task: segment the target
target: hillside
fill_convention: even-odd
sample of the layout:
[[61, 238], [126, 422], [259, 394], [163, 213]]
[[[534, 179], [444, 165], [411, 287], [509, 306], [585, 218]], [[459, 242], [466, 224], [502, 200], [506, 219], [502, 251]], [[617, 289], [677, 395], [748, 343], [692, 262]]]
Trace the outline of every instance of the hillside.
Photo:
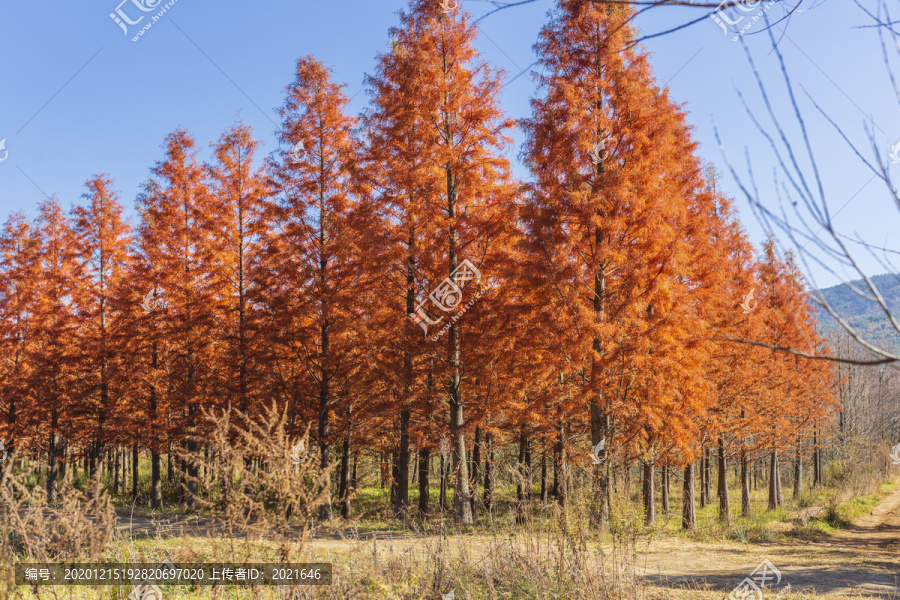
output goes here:
[[[892, 328], [880, 306], [875, 301], [867, 299], [854, 291], [846, 283], [822, 290], [826, 299], [836, 312], [870, 341], [879, 344], [891, 344], [895, 347], [900, 347], [900, 335]], [[900, 317], [900, 276], [893, 274], [884, 274], [870, 278], [878, 288], [894, 315]], [[836, 321], [820, 307], [818, 311], [821, 330], [831, 338], [840, 328]], [[862, 279], [850, 282], [855, 289], [869, 291]]]

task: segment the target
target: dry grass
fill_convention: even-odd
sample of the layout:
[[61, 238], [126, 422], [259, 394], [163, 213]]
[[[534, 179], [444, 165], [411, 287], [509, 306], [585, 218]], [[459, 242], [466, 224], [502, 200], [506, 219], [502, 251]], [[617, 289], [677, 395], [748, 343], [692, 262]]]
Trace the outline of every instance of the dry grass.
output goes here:
[[[177, 564], [204, 562], [332, 562], [335, 582], [331, 586], [284, 588], [264, 587], [244, 588], [164, 586], [165, 600], [181, 598], [238, 599], [375, 599], [420, 600], [439, 599], [452, 591], [456, 599], [628, 600], [721, 599], [721, 589], [680, 589], [675, 583], [659, 588], [638, 576], [642, 552], [668, 544], [707, 543], [710, 533], [682, 537], [666, 525], [644, 528], [637, 511], [621, 511], [610, 533], [601, 538], [587, 526], [588, 500], [575, 494], [564, 510], [553, 504], [529, 503], [521, 526], [502, 519], [490, 520], [485, 529], [456, 530], [444, 519], [407, 523], [413, 528], [393, 540], [387, 532], [373, 538], [353, 534], [331, 545], [311, 543], [330, 470], [321, 468], [313, 451], [296, 464], [291, 455], [299, 440], [288, 435], [285, 416], [272, 409], [259, 421], [250, 421], [235, 413], [208, 414], [202, 444], [208, 451], [183, 456], [197, 470], [195, 502], [205, 524], [191, 535], [142, 538], [117, 534], [114, 508], [96, 480], [84, 494], [73, 485], [70, 474], [60, 485], [60, 503], [50, 507], [34, 467], [13, 474], [11, 464], [6, 464], [5, 483], [0, 489], [0, 598], [123, 599], [131, 590], [109, 587], [15, 588], [12, 562], [120, 562], [157, 564], [167, 559]], [[834, 503], [849, 516], [871, 504], [871, 500], [848, 507], [838, 497], [862, 488], [849, 480], [834, 493]], [[777, 596], [785, 600], [816, 596], [787, 592]], [[735, 537], [720, 529], [713, 537]], [[798, 505], [810, 506], [814, 499], [803, 499]]]

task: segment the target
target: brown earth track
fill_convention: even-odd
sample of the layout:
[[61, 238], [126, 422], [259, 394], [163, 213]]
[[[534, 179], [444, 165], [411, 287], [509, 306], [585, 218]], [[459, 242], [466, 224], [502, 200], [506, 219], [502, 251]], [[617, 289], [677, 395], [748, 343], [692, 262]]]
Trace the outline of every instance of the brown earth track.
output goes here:
[[766, 598], [788, 589], [793, 592], [813, 592], [821, 596], [859, 598], [900, 599], [900, 488], [852, 526], [819, 542], [751, 545], [735, 543], [689, 544], [682, 542], [661, 542], [642, 555], [643, 575], [649, 580], [662, 585], [690, 585], [729, 592], [749, 575], [767, 557], [782, 573], [781, 583], [765, 593]]
[[[900, 489], [897, 489], [868, 514], [861, 518], [849, 528], [820, 541], [761, 544], [744, 544], [736, 542], [703, 543], [671, 538], [653, 541], [637, 550], [637, 573], [647, 581], [662, 587], [701, 589], [719, 592], [725, 597], [767, 558], [781, 573], [781, 581], [765, 590], [764, 597], [773, 598], [785, 592], [808, 592], [830, 597], [865, 598], [900, 600]], [[437, 536], [422, 536], [411, 533], [330, 530], [320, 532], [312, 541], [312, 548], [320, 557], [335, 552], [358, 551], [378, 543], [388, 553], [426, 552], [438, 544]], [[122, 510], [119, 514], [121, 533], [135, 537], [205, 537], [219, 535], [212, 520], [193, 517], [164, 517], [132, 513]], [[496, 540], [487, 536], [469, 535], [450, 538], [450, 552], [459, 552], [464, 548], [469, 555], [485, 554], [496, 548]]]

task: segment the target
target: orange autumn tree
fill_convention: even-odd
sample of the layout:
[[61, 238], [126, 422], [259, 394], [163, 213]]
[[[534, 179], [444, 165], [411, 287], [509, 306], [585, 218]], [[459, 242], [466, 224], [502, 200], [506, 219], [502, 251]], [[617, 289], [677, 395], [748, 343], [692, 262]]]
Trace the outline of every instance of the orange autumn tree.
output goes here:
[[[282, 122], [279, 138], [287, 147], [272, 170], [272, 184], [280, 198], [272, 207], [277, 234], [269, 237], [266, 263], [269, 269], [266, 296], [273, 318], [273, 340], [278, 346], [279, 371], [287, 373], [282, 383], [283, 393], [292, 400], [297, 416], [314, 424], [321, 468], [328, 468], [335, 434], [346, 435], [337, 425], [346, 428], [349, 407], [354, 397], [352, 374], [357, 370], [355, 353], [360, 342], [355, 336], [355, 308], [362, 269], [357, 265], [363, 254], [352, 224], [356, 201], [350, 172], [360, 146], [352, 134], [357, 120], [345, 114], [348, 100], [337, 83], [332, 82], [328, 68], [312, 57], [303, 57], [297, 63], [295, 81], [286, 88], [286, 100], [280, 111]], [[320, 518], [327, 521], [333, 514], [330, 494], [320, 510]], [[345, 418], [336, 424], [333, 416]]]
[[[503, 132], [512, 124], [502, 116], [498, 105], [499, 77], [479, 57], [473, 45], [477, 30], [458, 8], [436, 0], [416, 0], [400, 16], [401, 25], [391, 31], [395, 50], [381, 58], [378, 72], [370, 82], [375, 91], [375, 108], [371, 116], [373, 145], [386, 159], [376, 195], [387, 221], [389, 253], [396, 262], [392, 267], [400, 274], [391, 293], [405, 346], [397, 360], [405, 361], [405, 375], [398, 398], [409, 408], [409, 392], [413, 384], [432, 379], [446, 397], [454, 483], [454, 515], [458, 523], [471, 524], [473, 520], [466, 434], [479, 424], [466, 420], [466, 408], [478, 390], [489, 390], [487, 364], [504, 353], [504, 329], [485, 326], [489, 320], [503, 317], [511, 290], [503, 288], [516, 231], [512, 201], [515, 193], [502, 147], [508, 141]], [[464, 383], [481, 376], [484, 385], [464, 388]], [[463, 298], [468, 301], [465, 315], [460, 311]], [[409, 469], [400, 466], [401, 480]], [[472, 305], [468, 305], [477, 294], [482, 297]], [[405, 463], [409, 451], [401, 451]]]
[[79, 321], [78, 410], [94, 430], [88, 449], [90, 473], [97, 472], [104, 448], [109, 442], [117, 442], [117, 432], [122, 430], [123, 423], [118, 420], [127, 391], [126, 363], [122, 351], [121, 306], [115, 306], [120, 286], [126, 285], [130, 230], [123, 218], [123, 208], [108, 176], [99, 175], [86, 182], [85, 204], [74, 207], [72, 212], [75, 241], [74, 251], [77, 264], [77, 292], [74, 299]]
[[84, 421], [73, 418], [74, 394], [77, 377], [77, 325], [73, 302], [76, 291], [76, 262], [74, 254], [74, 234], [58, 202], [52, 198], [40, 204], [36, 230], [38, 241], [35, 280], [41, 282], [35, 291], [28, 361], [31, 366], [28, 383], [28, 425], [36, 447], [47, 454], [49, 463], [46, 480], [47, 502], [56, 502], [60, 464], [66, 445], [79, 441], [77, 437], [85, 433]]
[[[721, 339], [723, 334], [749, 333], [748, 323], [752, 323], [739, 307], [747, 293], [755, 287], [752, 249], [735, 217], [730, 201], [715, 190], [715, 173], [710, 168], [707, 172], [707, 189], [697, 196], [699, 213], [694, 221], [707, 231], [698, 234], [695, 228], [687, 229], [694, 251], [690, 259], [694, 276], [706, 291], [705, 297], [694, 296], [693, 308], [698, 317], [708, 356], [698, 370], [710, 387], [711, 403], [704, 412], [696, 415], [695, 444], [700, 447], [712, 440], [717, 445], [719, 454], [719, 479], [720, 517], [726, 522], [730, 517], [730, 499], [724, 477], [726, 461], [726, 443], [741, 424], [742, 400], [754, 392], [753, 383], [762, 377], [751, 358], [759, 354], [754, 348], [728, 343]], [[690, 528], [696, 525], [693, 498], [687, 497], [684, 509], [684, 525]], [[701, 484], [707, 484], [705, 471], [701, 471]]]
[[[153, 421], [142, 420], [135, 423], [135, 429], [143, 434], [140, 438], [154, 440], [153, 461], [158, 465], [159, 445], [157, 427], [164, 423], [171, 443], [181, 445], [189, 453], [197, 450], [197, 437], [202, 408], [222, 405], [215, 384], [219, 367], [215, 352], [220, 320], [216, 310], [220, 281], [213, 276], [217, 267], [216, 247], [211, 239], [215, 230], [212, 224], [213, 209], [202, 166], [197, 159], [194, 138], [184, 130], [178, 130], [166, 137], [166, 156], [152, 170], [153, 178], [146, 183], [138, 200], [142, 223], [137, 261], [144, 294], [140, 309], [144, 326], [159, 335], [149, 338], [150, 344], [141, 347], [150, 385], [141, 392], [149, 395], [147, 401], [141, 403]], [[187, 468], [187, 508], [194, 509], [197, 490], [197, 466], [192, 462]], [[136, 442], [131, 451], [136, 460], [138, 447]]]
[[23, 421], [29, 407], [27, 399], [31, 365], [28, 361], [35, 295], [38, 290], [34, 283], [37, 279], [36, 264], [37, 239], [25, 215], [16, 212], [7, 220], [0, 235], [0, 408], [4, 417], [0, 426], [0, 437], [4, 442], [4, 451], [8, 453], [9, 463], [13, 462], [20, 439], [25, 435], [27, 430]]
[[217, 386], [229, 404], [249, 416], [255, 415], [262, 407], [266, 385], [263, 368], [264, 354], [264, 332], [262, 328], [262, 309], [254, 300], [259, 291], [256, 268], [261, 260], [262, 244], [266, 233], [268, 197], [270, 193], [267, 175], [262, 169], [254, 166], [254, 157], [258, 144], [248, 126], [238, 124], [224, 132], [217, 143], [212, 145], [214, 161], [205, 167], [210, 196], [209, 224], [215, 252], [213, 266], [217, 290], [215, 297], [217, 302], [216, 313], [223, 318], [217, 359], [222, 366]]
[[[619, 321], [627, 324], [620, 335], [622, 342], [616, 351], [621, 357], [620, 373], [627, 373], [620, 408], [615, 416], [618, 422], [615, 433], [625, 438], [623, 449], [628, 465], [630, 455], [641, 460], [643, 468], [643, 495], [646, 523], [655, 521], [655, 468], [662, 454], [678, 455], [680, 464], [690, 471], [704, 431], [701, 423], [715, 399], [714, 388], [706, 375], [713, 348], [708, 320], [728, 310], [723, 289], [723, 275], [728, 271], [722, 255], [721, 234], [724, 228], [718, 200], [710, 191], [703, 178], [694, 143], [680, 113], [676, 112], [669, 132], [663, 139], [667, 142], [668, 174], [659, 180], [667, 182], [654, 189], [648, 186], [645, 193], [657, 204], [662, 197], [676, 209], [662, 217], [665, 227], [655, 235], [669, 240], [664, 247], [643, 257], [649, 278], [630, 318]], [[688, 489], [684, 501], [693, 502]]]
[[[818, 421], [827, 421], [827, 416], [835, 408], [837, 400], [830, 388], [836, 377], [834, 365], [820, 364], [786, 352], [770, 350], [768, 364], [769, 392], [760, 411], [765, 417], [759, 433], [759, 444], [769, 451], [769, 488], [768, 505], [771, 510], [783, 504], [779, 461], [780, 453], [802, 446], [802, 436], [807, 431], [811, 431]], [[815, 352], [827, 353], [828, 349], [815, 328], [814, 310], [803, 291], [803, 281], [791, 254], [783, 260], [777, 255], [773, 239], [763, 245], [763, 253], [758, 265], [759, 277], [763, 287], [760, 300], [762, 329], [759, 341], [771, 347], [782, 348], [798, 348], [810, 353]]]
[[[605, 444], [607, 453], [621, 440], [644, 438], [646, 451], [672, 435], [687, 468], [693, 464], [693, 421], [711, 399], [698, 374], [705, 350], [697, 343], [697, 315], [688, 308], [698, 282], [690, 266], [691, 251], [682, 234], [692, 218], [704, 218], [688, 211], [703, 184], [683, 114], [654, 83], [647, 56], [631, 44], [635, 35], [627, 23], [633, 12], [623, 5], [562, 0], [536, 46], [543, 70], [537, 77], [544, 95], [532, 101], [533, 117], [523, 122], [528, 136], [523, 155], [534, 176], [524, 217], [529, 229], [529, 255], [537, 260], [535, 268], [543, 272], [543, 295], [552, 305], [571, 360], [561, 378], [574, 383], [574, 397], [589, 406], [591, 445]], [[603, 528], [609, 520], [609, 462], [593, 466], [592, 522]]]
[[[132, 393], [132, 414], [131, 429], [138, 429], [142, 423], [146, 426], [142, 438], [151, 455], [151, 479], [150, 504], [152, 508], [160, 508], [162, 504], [161, 456], [164, 448], [168, 454], [169, 480], [174, 478], [174, 457], [171, 452], [172, 430], [168, 408], [173, 399], [167, 369], [169, 363], [168, 322], [164, 308], [165, 270], [167, 266], [158, 243], [163, 234], [165, 217], [158, 202], [147, 196], [139, 196], [137, 209], [140, 219], [132, 249], [128, 278], [131, 285], [122, 293], [122, 303], [128, 306], [128, 340], [126, 352], [134, 367], [136, 380]], [[132, 459], [138, 455], [139, 445], [131, 443]], [[132, 490], [133, 499], [137, 498], [139, 488], [135, 485]]]
[[[789, 405], [795, 392], [796, 380], [799, 375], [796, 370], [797, 357], [771, 350], [767, 364], [769, 386], [766, 405], [759, 409], [764, 418], [759, 433], [761, 446], [769, 451], [769, 492], [768, 505], [770, 509], [778, 508], [783, 502], [780, 476], [779, 453], [785, 446], [783, 433], [789, 425], [791, 409]], [[759, 277], [763, 286], [760, 300], [763, 310], [761, 314], [763, 321], [762, 341], [768, 345], [788, 347], [792, 344], [804, 347], [793, 322], [797, 315], [791, 314], [793, 290], [787, 265], [777, 256], [773, 240], [768, 240], [763, 246], [763, 254], [759, 263]]]
[[[428, 137], [433, 125], [415, 102], [410, 100], [408, 91], [415, 85], [418, 69], [407, 46], [400, 39], [394, 39], [392, 51], [378, 56], [375, 74], [367, 79], [374, 106], [363, 115], [367, 145], [362, 173], [368, 202], [374, 213], [367, 232], [371, 256], [366, 266], [372, 291], [366, 325], [370, 360], [365, 376], [372, 379], [371, 388], [379, 390], [366, 409], [373, 414], [372, 428], [396, 430], [396, 449], [394, 453], [394, 514], [405, 519], [409, 505], [410, 443], [415, 440], [421, 463], [427, 463], [438, 448], [436, 440], [442, 430], [433, 425], [435, 408], [428, 381], [434, 376], [434, 360], [427, 358], [427, 328], [437, 322], [428, 317], [417, 324], [407, 316], [416, 314], [419, 270], [429, 245], [425, 238], [428, 232], [424, 198], [437, 195], [432, 163], [427, 157]], [[424, 515], [428, 510], [428, 469], [420, 480], [420, 511]], [[401, 35], [401, 31], [391, 31], [395, 38]]]

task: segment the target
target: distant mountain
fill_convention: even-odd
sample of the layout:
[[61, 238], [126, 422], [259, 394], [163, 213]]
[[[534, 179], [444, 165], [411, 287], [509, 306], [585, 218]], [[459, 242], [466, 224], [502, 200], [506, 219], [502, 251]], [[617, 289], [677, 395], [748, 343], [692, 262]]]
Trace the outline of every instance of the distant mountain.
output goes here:
[[[889, 323], [883, 309], [873, 300], [867, 299], [853, 291], [847, 284], [843, 284], [822, 290], [824, 296], [835, 312], [857, 330], [867, 341], [881, 345], [889, 345], [900, 349], [900, 336]], [[892, 274], [885, 274], [871, 277], [871, 281], [875, 284], [895, 318], [900, 321], [900, 275]], [[840, 325], [823, 309], [816, 305], [821, 332], [834, 340], [833, 334], [841, 330]], [[869, 297], [872, 296], [864, 280], [860, 279], [849, 283]]]

